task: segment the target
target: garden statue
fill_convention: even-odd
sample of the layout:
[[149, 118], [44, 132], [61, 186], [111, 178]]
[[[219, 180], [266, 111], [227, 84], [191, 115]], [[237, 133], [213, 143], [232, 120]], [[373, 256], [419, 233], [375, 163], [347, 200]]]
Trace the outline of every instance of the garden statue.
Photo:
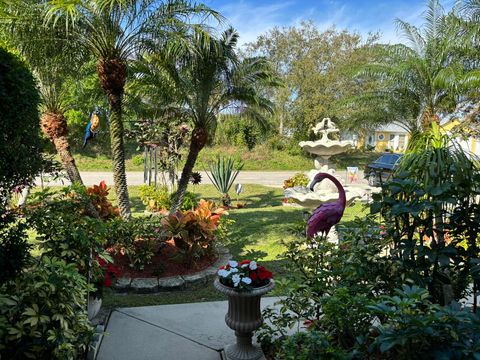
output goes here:
[[329, 203], [325, 203], [316, 208], [308, 221], [306, 230], [308, 238], [313, 238], [319, 233], [323, 236], [327, 236], [332, 226], [338, 223], [342, 217], [346, 206], [346, 195], [343, 187], [336, 177], [327, 173], [323, 173], [321, 172], [316, 175], [310, 185], [310, 190], [313, 191], [316, 184], [326, 178], [331, 180], [335, 185], [339, 194], [337, 201]]
[[84, 140], [82, 148], [86, 147], [88, 141], [93, 138], [97, 135], [100, 123], [99, 115], [98, 117], [99, 112], [97, 108], [92, 114], [88, 124], [87, 125], [85, 132]]
[[[307, 175], [312, 183], [311, 187], [299, 186], [285, 189], [285, 198], [292, 199], [295, 203], [306, 207], [315, 208], [322, 204], [332, 202], [337, 199], [337, 189], [334, 184], [328, 182], [317, 184], [318, 182], [314, 182], [314, 178], [320, 169], [323, 173], [327, 173], [334, 179], [335, 170], [328, 167], [328, 159], [333, 155], [340, 154], [346, 152], [353, 144], [349, 141], [333, 140], [329, 138], [330, 134], [339, 132], [339, 130], [330, 118], [325, 118], [312, 129], [316, 135], [322, 136], [319, 140], [313, 141], [303, 141], [298, 144], [308, 152], [316, 156], [314, 164], [315, 168], [310, 171]], [[359, 184], [347, 186], [342, 190], [345, 196], [347, 204], [368, 194], [370, 190], [366, 185]]]

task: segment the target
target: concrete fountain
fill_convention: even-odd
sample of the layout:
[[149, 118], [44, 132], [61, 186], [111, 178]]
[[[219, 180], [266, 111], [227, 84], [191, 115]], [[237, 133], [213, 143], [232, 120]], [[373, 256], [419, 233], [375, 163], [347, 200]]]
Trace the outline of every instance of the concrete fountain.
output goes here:
[[[312, 128], [316, 135], [320, 135], [320, 139], [315, 141], [303, 141], [298, 144], [309, 153], [315, 155], [314, 165], [315, 169], [310, 170], [307, 175], [311, 183], [313, 179], [318, 172], [324, 172], [335, 176], [335, 170], [329, 167], [329, 158], [334, 155], [340, 154], [345, 152], [353, 146], [352, 142], [348, 141], [333, 140], [329, 138], [330, 134], [339, 132], [339, 130], [330, 118], [325, 118]], [[315, 185], [313, 192], [308, 187], [300, 186], [285, 189], [284, 193], [286, 199], [291, 199], [299, 205], [310, 208], [315, 208], [322, 204], [337, 200], [338, 196], [337, 190], [334, 184], [328, 180]], [[370, 193], [371, 189], [367, 186], [362, 184], [357, 184], [347, 185], [343, 184], [345, 189], [347, 204], [351, 203], [355, 200], [363, 197]], [[337, 178], [340, 182], [344, 183], [343, 179]]]

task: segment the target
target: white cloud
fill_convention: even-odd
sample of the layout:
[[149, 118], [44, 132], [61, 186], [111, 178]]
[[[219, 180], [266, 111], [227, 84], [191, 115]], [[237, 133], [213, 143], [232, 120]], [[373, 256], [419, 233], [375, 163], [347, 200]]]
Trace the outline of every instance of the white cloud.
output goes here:
[[[297, 25], [304, 20], [312, 20], [322, 31], [334, 25], [339, 29], [346, 29], [357, 32], [365, 36], [369, 33], [381, 33], [381, 42], [390, 43], [404, 42], [406, 40], [397, 31], [394, 21], [397, 17], [417, 26], [422, 24], [422, 17], [425, 7], [425, 1], [415, 1], [414, 4], [385, 1], [373, 1], [371, 6], [359, 7], [355, 1], [329, 0], [314, 2], [314, 5], [305, 6], [303, 0], [276, 1], [271, 3], [261, 1], [243, 0], [236, 1], [234, 0], [217, 2], [216, 0], [206, 0], [205, 3], [213, 7], [221, 13], [227, 20], [240, 33], [240, 44], [255, 41], [257, 37], [276, 26], [280, 27]], [[447, 11], [451, 8], [455, 0], [445, 0], [441, 1]]]

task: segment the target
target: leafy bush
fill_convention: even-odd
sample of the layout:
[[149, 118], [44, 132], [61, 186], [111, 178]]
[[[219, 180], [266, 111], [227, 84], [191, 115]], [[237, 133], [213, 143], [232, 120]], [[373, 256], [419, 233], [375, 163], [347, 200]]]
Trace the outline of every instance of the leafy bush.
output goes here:
[[457, 304], [446, 307], [433, 304], [428, 300], [430, 296], [427, 290], [414, 286], [408, 286], [404, 285], [402, 289], [397, 289], [394, 296], [384, 297], [382, 302], [370, 307], [376, 315], [381, 319], [380, 323], [373, 326], [373, 333], [375, 337], [370, 349], [372, 353], [381, 353], [381, 358], [396, 359], [476, 359], [480, 357], [480, 317], [466, 310], [461, 310]]
[[222, 195], [222, 202], [224, 206], [230, 206], [231, 202], [230, 196], [228, 194], [229, 191], [240, 171], [243, 167], [243, 162], [236, 163], [234, 159], [230, 157], [227, 158], [223, 157], [218, 157], [216, 161], [209, 163], [210, 175], [207, 171], [207, 175], [212, 182], [215, 187]]
[[[156, 187], [151, 185], [141, 185], [140, 188], [140, 197], [149, 210], [156, 212], [161, 211], [165, 212], [170, 209], [174, 199], [176, 192], [169, 193], [168, 188], [165, 186]], [[180, 208], [182, 210], [189, 210], [193, 208], [198, 205], [198, 198], [194, 193], [186, 191], [183, 202]]]
[[16, 280], [0, 287], [0, 354], [3, 359], [22, 359], [26, 358], [45, 359], [77, 359], [83, 357], [93, 331], [89, 324], [86, 311], [87, 285], [85, 278], [78, 273], [74, 264], [67, 264], [60, 260], [43, 257], [39, 263], [28, 271], [23, 272]]
[[93, 205], [97, 211], [100, 217], [105, 220], [114, 217], [118, 217], [120, 212], [119, 207], [114, 207], [108, 199], [109, 190], [104, 180], [99, 183], [99, 185], [95, 185], [92, 187], [87, 188], [87, 193]]
[[348, 350], [361, 345], [357, 342], [369, 328], [374, 316], [368, 309], [379, 294], [391, 293], [395, 286], [395, 282], [400, 280], [395, 273], [395, 268], [383, 254], [387, 244], [373, 218], [368, 218], [364, 220], [356, 220], [351, 230], [344, 231], [342, 244], [334, 244], [323, 238], [309, 239], [302, 237], [286, 244], [287, 248], [285, 257], [289, 263], [291, 278], [277, 281], [277, 287], [289, 295], [277, 302], [279, 310], [266, 308], [263, 315], [267, 320], [257, 335], [261, 345], [278, 349], [282, 344], [274, 339], [287, 339], [287, 329], [303, 327], [324, 333], [332, 346]]
[[36, 239], [39, 243], [39, 247], [43, 254], [61, 259], [69, 263], [74, 263], [86, 274], [91, 254], [103, 254], [106, 241], [106, 230], [105, 223], [101, 219], [91, 218], [84, 214], [85, 204], [89, 199], [83, 187], [77, 186], [72, 186], [61, 189], [57, 192], [48, 189], [44, 191], [36, 193], [31, 196], [31, 201], [25, 212], [27, 224], [32, 229], [36, 231]]
[[145, 266], [150, 264], [153, 257], [160, 244], [163, 240], [161, 229], [161, 219], [155, 215], [151, 217], [132, 218], [128, 222], [119, 218], [109, 221], [107, 224], [108, 232], [107, 239], [109, 246], [113, 247], [115, 252], [128, 257], [129, 266], [136, 269], [142, 270]]
[[306, 186], [308, 185], [310, 181], [308, 177], [305, 174], [301, 173], [297, 173], [292, 177], [284, 181], [283, 187], [284, 189], [291, 188], [297, 186]]
[[300, 332], [288, 338], [282, 343], [281, 347], [276, 355], [276, 359], [281, 360], [316, 360], [320, 359], [331, 360], [336, 360], [349, 359], [348, 354], [340, 349], [331, 345], [329, 340], [325, 334], [315, 331], [310, 331], [308, 332]]
[[162, 220], [162, 224], [167, 236], [171, 238], [175, 241], [175, 245], [182, 251], [187, 264], [191, 265], [195, 259], [205, 255], [211, 254], [221, 216], [228, 214], [223, 208], [218, 208], [211, 202], [200, 200], [198, 207], [193, 210], [183, 211], [169, 215]]
[[40, 135], [40, 126], [38, 108], [40, 100], [34, 79], [27, 67], [21, 60], [0, 47], [0, 113], [2, 117], [0, 124], [0, 131], [2, 138], [0, 145], [0, 201], [4, 201], [15, 186], [20, 186], [29, 184], [44, 166], [41, 154], [43, 146]]
[[0, 285], [14, 278], [26, 265], [30, 257], [29, 249], [32, 247], [28, 244], [26, 231], [27, 227], [24, 221], [21, 221], [13, 211], [6, 211], [2, 214], [0, 214]]

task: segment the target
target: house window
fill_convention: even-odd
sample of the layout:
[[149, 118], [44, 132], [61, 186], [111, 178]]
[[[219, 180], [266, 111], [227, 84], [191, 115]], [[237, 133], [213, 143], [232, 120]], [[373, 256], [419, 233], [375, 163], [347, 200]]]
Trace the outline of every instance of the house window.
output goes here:
[[384, 138], [384, 134], [379, 134], [378, 137], [379, 140], [382, 141], [383, 141], [385, 137]]
[[391, 141], [395, 139], [395, 134], [390, 134], [389, 137], [390, 142]]

